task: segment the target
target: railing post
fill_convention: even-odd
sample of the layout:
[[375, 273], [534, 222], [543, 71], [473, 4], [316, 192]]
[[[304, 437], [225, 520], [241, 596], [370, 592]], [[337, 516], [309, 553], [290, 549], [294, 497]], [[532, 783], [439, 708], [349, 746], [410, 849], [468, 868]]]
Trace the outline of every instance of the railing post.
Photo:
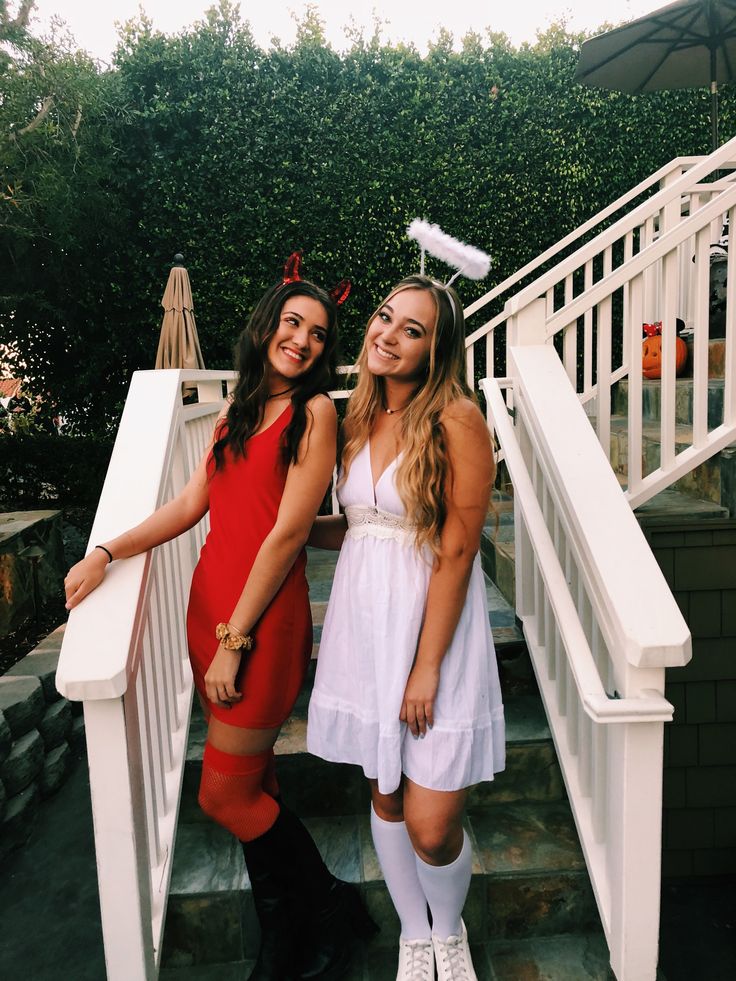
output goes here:
[[[508, 322], [507, 349], [507, 372], [511, 378], [518, 378], [518, 372], [513, 353], [514, 346], [545, 345], [546, 300], [540, 297], [523, 307], [520, 311], [512, 313]], [[515, 559], [515, 595], [517, 614], [522, 617], [530, 614], [534, 606], [534, 561], [532, 547], [517, 498], [514, 499], [514, 523], [517, 539]], [[532, 449], [522, 425], [517, 418], [515, 429], [527, 467], [531, 471]], [[513, 387], [508, 393], [510, 408], [517, 397]]]
[[543, 344], [546, 342], [545, 328], [546, 318], [546, 303], [544, 298], [540, 297], [523, 306], [520, 310], [515, 310], [513, 300], [509, 302], [508, 309], [510, 314], [508, 322], [508, 334], [507, 347]]
[[659, 722], [613, 725], [608, 734], [608, 784], [607, 788], [610, 843], [608, 870], [612, 901], [609, 944], [612, 969], [618, 981], [656, 981], [660, 903], [663, 724]]
[[135, 698], [124, 697], [84, 702], [84, 711], [93, 815], [107, 981], [146, 981], [155, 977], [150, 896], [150, 868], [145, 823], [146, 810], [143, 797], [140, 748], [131, 747], [131, 740], [138, 740], [138, 728], [136, 720], [127, 716], [137, 714], [134, 704]]

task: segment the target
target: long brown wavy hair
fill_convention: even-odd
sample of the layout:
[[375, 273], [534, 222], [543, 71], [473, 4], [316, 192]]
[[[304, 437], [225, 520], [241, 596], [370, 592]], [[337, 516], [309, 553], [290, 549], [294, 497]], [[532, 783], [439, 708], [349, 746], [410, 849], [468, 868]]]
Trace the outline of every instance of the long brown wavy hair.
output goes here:
[[246, 442], [262, 423], [268, 395], [268, 346], [277, 329], [284, 304], [291, 297], [301, 295], [317, 300], [324, 307], [328, 322], [324, 349], [309, 371], [298, 379], [291, 393], [293, 413], [284, 433], [281, 457], [285, 466], [297, 460], [298, 448], [306, 427], [307, 402], [316, 395], [333, 388], [336, 374], [338, 335], [337, 328], [337, 307], [326, 291], [306, 279], [292, 282], [277, 284], [266, 292], [253, 311], [235, 346], [235, 368], [239, 376], [226, 417], [212, 448], [216, 469], [223, 465], [225, 448], [229, 447], [235, 456], [246, 455]]
[[[446, 517], [446, 493], [452, 475], [441, 416], [447, 406], [461, 398], [476, 400], [465, 379], [465, 329], [462, 305], [454, 290], [422, 275], [412, 275], [401, 281], [375, 310], [369, 321], [369, 325], [392, 296], [406, 288], [428, 291], [434, 299], [437, 315], [425, 374], [401, 419], [402, 457], [396, 473], [396, 485], [410, 521], [415, 527], [417, 548], [427, 545], [437, 554], [438, 539]], [[342, 467], [344, 480], [357, 453], [367, 441], [377, 414], [385, 405], [385, 388], [383, 379], [370, 373], [367, 367], [368, 346], [366, 341], [357, 360], [358, 381], [349, 399], [343, 427]]]

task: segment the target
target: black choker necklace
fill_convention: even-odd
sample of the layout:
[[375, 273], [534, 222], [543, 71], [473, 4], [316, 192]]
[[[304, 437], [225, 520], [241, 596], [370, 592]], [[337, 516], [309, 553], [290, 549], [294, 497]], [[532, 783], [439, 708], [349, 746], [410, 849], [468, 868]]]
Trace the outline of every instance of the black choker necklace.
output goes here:
[[383, 407], [386, 414], [390, 415], [404, 411], [407, 407], [408, 403], [400, 408], [392, 409], [387, 407]]
[[286, 394], [292, 391], [294, 387], [290, 387], [286, 389], [279, 392], [274, 393], [268, 396], [267, 397], [266, 401], [274, 399]]

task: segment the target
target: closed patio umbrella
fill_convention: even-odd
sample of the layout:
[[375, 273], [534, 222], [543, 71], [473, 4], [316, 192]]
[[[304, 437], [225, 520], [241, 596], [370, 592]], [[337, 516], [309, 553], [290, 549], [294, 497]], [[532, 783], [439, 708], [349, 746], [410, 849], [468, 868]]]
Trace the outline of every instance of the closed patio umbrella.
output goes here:
[[718, 148], [718, 83], [734, 81], [736, 77], [736, 0], [679, 0], [618, 28], [583, 42], [575, 80], [593, 86], [635, 94], [671, 89], [710, 86], [711, 96], [712, 150]]
[[188, 274], [183, 265], [183, 255], [177, 254], [170, 272], [162, 303], [164, 311], [155, 365], [156, 368], [176, 368], [199, 369], [205, 368], [199, 341], [193, 309], [192, 291]]

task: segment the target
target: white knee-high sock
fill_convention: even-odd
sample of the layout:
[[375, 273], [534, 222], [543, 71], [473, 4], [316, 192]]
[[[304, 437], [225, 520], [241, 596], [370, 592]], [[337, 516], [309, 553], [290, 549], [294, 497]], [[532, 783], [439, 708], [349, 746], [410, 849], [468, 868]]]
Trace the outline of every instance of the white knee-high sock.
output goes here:
[[451, 936], [458, 936], [462, 933], [461, 918], [462, 911], [470, 884], [472, 869], [472, 851], [467, 833], [463, 830], [463, 844], [459, 855], [451, 864], [443, 866], [431, 866], [416, 855], [416, 863], [418, 878], [432, 914], [432, 934], [440, 939], [445, 940]]
[[379, 817], [371, 806], [371, 830], [376, 851], [388, 890], [401, 922], [401, 938], [407, 940], [430, 939], [431, 933], [427, 913], [427, 901], [418, 878], [416, 856], [404, 822], [388, 822]]

